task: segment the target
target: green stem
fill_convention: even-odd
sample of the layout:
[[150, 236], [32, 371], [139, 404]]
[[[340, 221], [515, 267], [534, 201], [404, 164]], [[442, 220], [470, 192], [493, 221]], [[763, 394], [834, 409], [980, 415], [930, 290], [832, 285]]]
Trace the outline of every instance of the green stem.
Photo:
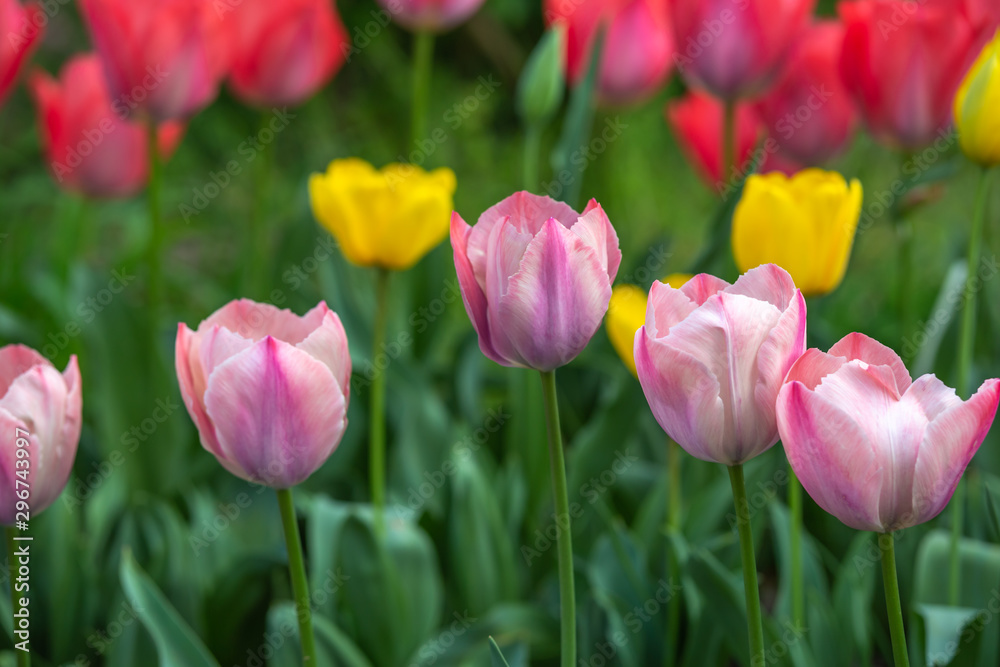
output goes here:
[[542, 132], [540, 126], [533, 124], [528, 124], [525, 129], [525, 140], [523, 158], [523, 185], [524, 189], [530, 192], [536, 191], [539, 186], [539, 158]]
[[964, 295], [958, 356], [958, 368], [957, 391], [964, 400], [971, 395], [970, 378], [975, 338], [976, 297], [970, 286], [978, 268], [989, 187], [989, 170], [983, 169], [979, 179], [968, 249], [966, 287]]
[[316, 657], [315, 642], [311, 617], [311, 605], [301, 541], [294, 506], [291, 489], [276, 489], [289, 561], [289, 568], [299, 627], [304, 667], [314, 667]]
[[793, 471], [789, 465], [789, 477], [788, 502], [790, 511], [791, 533], [790, 537], [791, 547], [791, 597], [792, 619], [795, 627], [804, 627], [805, 621], [805, 599], [802, 552], [803, 508], [802, 488]]
[[561, 667], [576, 667], [576, 619], [572, 543], [569, 506], [564, 456], [554, 371], [540, 371], [543, 390], [551, 468], [551, 474], [557, 523], [565, 521], [565, 525], [558, 525], [557, 541], [561, 615]]
[[753, 538], [742, 463], [728, 468], [736, 510], [744, 581], [750, 651], [750, 665], [763, 665], [765, 660], [765, 652], [761, 612]]
[[[972, 392], [970, 384], [971, 370], [975, 340], [976, 296], [971, 288], [972, 280], [978, 269], [988, 195], [990, 170], [982, 169], [978, 185], [968, 249], [966, 287], [963, 296], [963, 305], [958, 353], [957, 392], [961, 398], [968, 399]], [[949, 603], [953, 606], [958, 606], [961, 586], [961, 573], [959, 553], [959, 545], [963, 529], [963, 513], [964, 487], [961, 480], [951, 501], [951, 529], [949, 559]]]
[[[668, 531], [677, 535], [681, 532], [682, 510], [680, 446], [668, 437], [667, 448], [668, 499], [667, 514]], [[677, 660], [681, 607], [681, 595], [674, 594], [669, 598], [664, 663], [667, 667], [673, 667]], [[667, 553], [669, 560], [668, 574], [672, 585], [680, 579], [680, 565], [675, 554], [671, 554], [668, 547]]]
[[386, 474], [386, 438], [385, 407], [386, 369], [378, 369], [376, 361], [385, 341], [387, 317], [387, 304], [389, 271], [379, 268], [376, 278], [376, 307], [373, 334], [372, 360], [374, 375], [372, 387], [370, 418], [370, 483], [375, 515], [376, 534], [381, 538], [385, 535], [384, 515]]
[[735, 155], [736, 151], [735, 147], [736, 123], [736, 105], [735, 101], [729, 100], [724, 101], [723, 116], [722, 141], [722, 161], [721, 182], [726, 183], [729, 178], [731, 178], [736, 159]]
[[424, 138], [426, 131], [426, 124], [433, 60], [434, 35], [430, 32], [424, 31], [414, 34], [412, 105], [411, 114], [411, 144], [407, 154], [414, 144]]
[[[911, 303], [910, 296], [913, 290], [913, 234], [912, 223], [907, 219], [896, 220], [896, 232], [898, 240], [898, 263], [899, 267], [897, 289], [897, 305], [898, 317], [903, 333], [911, 330]], [[903, 360], [908, 362], [911, 360], [907, 358]]]
[[157, 124], [153, 121], [149, 121], [147, 127], [147, 140], [149, 167], [149, 177], [147, 189], [147, 198], [150, 223], [150, 235], [147, 248], [148, 288], [148, 304], [153, 314], [154, 328], [158, 328], [159, 318], [155, 316], [163, 306], [162, 248], [165, 234], [161, 213], [161, 191], [162, 169], [159, 151]]
[[889, 624], [892, 643], [895, 667], [909, 667], [909, 663], [905, 635], [896, 568], [894, 549], [894, 539], [892, 533], [886, 533], [879, 536], [884, 587]]

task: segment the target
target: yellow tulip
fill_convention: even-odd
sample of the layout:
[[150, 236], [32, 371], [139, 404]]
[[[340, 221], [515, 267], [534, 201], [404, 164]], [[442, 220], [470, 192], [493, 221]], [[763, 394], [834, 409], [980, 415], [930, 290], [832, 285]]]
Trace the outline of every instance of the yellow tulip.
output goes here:
[[862, 186], [856, 178], [848, 183], [839, 173], [807, 168], [790, 178], [779, 172], [748, 176], [741, 199], [733, 214], [732, 245], [735, 262], [741, 274], [761, 264], [774, 263], [787, 270], [805, 296], [828, 294], [840, 284], [845, 273], [862, 205]]
[[337, 240], [345, 257], [356, 265], [402, 270], [410, 267], [447, 237], [453, 208], [453, 196], [456, 186], [455, 174], [449, 169], [442, 168], [428, 173], [416, 165], [390, 164], [379, 170], [361, 159], [349, 158], [332, 161], [324, 174], [313, 173], [308, 182], [313, 215]]
[[954, 103], [954, 113], [961, 148], [969, 158], [978, 163], [988, 167], [1000, 164], [1000, 31], [998, 31], [991, 42], [986, 45], [965, 77], [956, 95]]
[[[623, 284], [614, 286], [609, 304], [606, 322], [607, 334], [615, 350], [633, 375], [637, 374], [633, 353], [633, 345], [636, 332], [645, 322], [647, 295], [645, 291], [634, 285]], [[690, 274], [675, 273], [668, 276], [662, 281], [677, 290], [692, 277]]]

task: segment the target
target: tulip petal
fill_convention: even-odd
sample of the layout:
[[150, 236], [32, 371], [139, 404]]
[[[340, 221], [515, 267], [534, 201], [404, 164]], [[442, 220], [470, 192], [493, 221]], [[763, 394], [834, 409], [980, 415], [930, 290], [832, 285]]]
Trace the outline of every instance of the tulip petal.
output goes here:
[[661, 339], [652, 338], [648, 329], [644, 327], [635, 334], [634, 355], [639, 380], [655, 418], [662, 429], [691, 455], [706, 461], [725, 462], [728, 458], [723, 450], [725, 443], [725, 408], [720, 396], [720, 383], [706, 365], [692, 356], [663, 343]]
[[775, 399], [789, 370], [806, 349], [806, 304], [802, 293], [797, 291], [789, 306], [784, 310], [760, 347], [757, 356], [757, 379], [754, 395], [759, 416], [768, 423], [774, 422]]
[[550, 217], [527, 247], [518, 271], [509, 281], [507, 291], [499, 305], [499, 317], [505, 322], [510, 341], [528, 367], [540, 370], [551, 370], [563, 365], [580, 353], [598, 328], [607, 309], [611, 293], [611, 287], [607, 272], [601, 265], [596, 252], [556, 219]]
[[911, 377], [902, 360], [892, 349], [873, 339], [860, 333], [854, 332], [844, 337], [830, 348], [829, 354], [842, 357], [851, 360], [860, 360], [872, 365], [888, 366], [891, 370], [899, 395], [904, 394], [911, 385]]
[[871, 442], [848, 412], [798, 382], [791, 382], [782, 387], [777, 400], [777, 422], [788, 460], [802, 485], [818, 505], [852, 528], [869, 531], [882, 531], [878, 510], [882, 488], [883, 468]]
[[202, 367], [201, 356], [201, 337], [189, 329], [185, 323], [179, 323], [175, 346], [175, 367], [182, 398], [188, 412], [198, 431], [202, 446], [221, 460], [223, 456], [215, 431], [215, 427], [205, 411], [204, 401], [207, 379]]
[[797, 293], [797, 289], [791, 276], [782, 268], [774, 264], [763, 264], [746, 272], [731, 286], [725, 289], [725, 293], [743, 295], [761, 301], [766, 302], [783, 311], [788, 307]]
[[451, 239], [455, 264], [463, 301], [467, 313], [478, 335], [480, 348], [485, 356], [501, 365], [511, 365], [495, 350], [492, 340], [492, 335], [489, 324], [488, 306], [484, 290], [477, 279], [467, 254], [468, 242], [472, 229], [456, 211], [452, 216], [451, 227]]
[[647, 302], [645, 325], [653, 338], [660, 338], [667, 335], [672, 327], [679, 323], [689, 316], [700, 304], [693, 302], [684, 288], [677, 289], [665, 283], [654, 281]]
[[837, 371], [846, 363], [844, 358], [826, 353], [814, 348], [807, 350], [792, 366], [786, 375], [785, 382], [789, 383], [794, 381], [802, 383], [809, 391], [814, 390], [824, 377]]
[[[15, 522], [16, 503], [19, 499], [16, 494], [16, 460], [15, 437], [8, 446], [0, 447], [0, 524], [11, 525]], [[0, 407], [0, 430], [11, 437], [18, 433], [23, 438], [25, 433], [30, 434], [24, 439], [28, 440], [28, 484], [33, 488], [36, 482], [39, 452], [38, 439], [23, 421]], [[34, 502], [31, 507], [35, 509]]]
[[[954, 391], [935, 382], [922, 398], [922, 403], [933, 402], [951, 404], [934, 418], [928, 426], [915, 462], [913, 493], [914, 524], [930, 520], [942, 511], [951, 498], [962, 474], [986, 437], [995, 417], [1000, 399], [1000, 379], [987, 380], [967, 402], [953, 401]], [[914, 383], [913, 389], [925, 385], [923, 376]]]
[[220, 365], [210, 377], [205, 399], [207, 413], [215, 424], [221, 448], [226, 458], [235, 462], [244, 470], [251, 481], [259, 481], [274, 488], [288, 488], [306, 479], [323, 463], [338, 444], [346, 426], [346, 402], [336, 378], [325, 364], [289, 344], [268, 336], [251, 347]]
[[352, 369], [347, 337], [339, 316], [334, 312], [327, 309], [321, 325], [296, 347], [324, 363], [331, 371], [338, 382], [346, 398], [349, 398], [350, 378]]
[[208, 330], [214, 325], [218, 325], [242, 337], [256, 342], [269, 335], [294, 346], [306, 339], [310, 333], [319, 327], [329, 309], [323, 301], [303, 316], [299, 316], [287, 309], [280, 309], [270, 304], [255, 302], [249, 299], [238, 299], [230, 302], [215, 312], [198, 326], [198, 332], [202, 333]]
[[578, 221], [572, 225], [571, 230], [578, 235], [589, 245], [593, 247], [602, 265], [608, 273], [609, 278], [612, 283], [617, 274], [621, 261], [621, 254], [618, 237], [606, 214], [600, 204], [596, 200], [591, 199]]
[[713, 295], [732, 286], [727, 282], [710, 274], [701, 273], [692, 277], [679, 287], [680, 291], [688, 297], [694, 304], [699, 306], [706, 302]]
[[6, 394], [11, 384], [15, 379], [34, 366], [51, 366], [51, 362], [36, 351], [24, 345], [12, 344], [0, 348], [0, 399]]

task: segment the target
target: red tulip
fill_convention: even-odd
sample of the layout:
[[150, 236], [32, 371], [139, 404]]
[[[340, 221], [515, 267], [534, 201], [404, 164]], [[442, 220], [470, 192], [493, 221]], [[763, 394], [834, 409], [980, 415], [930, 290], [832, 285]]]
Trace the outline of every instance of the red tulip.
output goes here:
[[237, 5], [209, 0], [81, 0], [81, 10], [101, 59], [114, 103], [129, 111], [140, 110], [158, 121], [185, 118], [195, 113], [214, 99], [220, 81], [227, 72], [230, 62], [230, 49], [227, 18]]
[[343, 63], [350, 39], [330, 0], [243, 0], [234, 13], [236, 31], [233, 62], [229, 80], [234, 92], [249, 103], [262, 106], [296, 105], [306, 100], [329, 81]]
[[963, 12], [976, 34], [976, 43], [972, 50], [973, 59], [991, 38], [1000, 27], [1000, 4], [995, 0], [965, 0], [963, 4]]
[[567, 66], [569, 79], [575, 84], [586, 75], [598, 26], [603, 22], [606, 28], [597, 88], [598, 98], [603, 102], [618, 105], [633, 104], [647, 98], [663, 85], [669, 74], [674, 44], [664, 0], [545, 0], [545, 15], [547, 23], [564, 22], [567, 26]]
[[797, 41], [788, 59], [789, 64], [774, 86], [755, 106], [762, 121], [776, 141], [783, 155], [805, 166], [818, 166], [828, 161], [844, 148], [850, 138], [855, 122], [855, 112], [850, 96], [840, 79], [839, 62], [844, 33], [843, 25], [833, 21], [823, 21], [811, 26]]
[[[681, 147], [702, 178], [711, 186], [721, 190], [723, 179], [722, 131], [724, 111], [722, 103], [710, 95], [692, 90], [685, 97], [668, 103], [665, 110], [667, 119]], [[752, 156], [762, 128], [752, 106], [748, 104], [736, 104], [736, 168], [741, 174]], [[726, 178], [736, 176], [730, 173]]]
[[41, 37], [44, 14], [36, 4], [21, 5], [17, 0], [0, 0], [0, 36], [4, 40], [0, 47], [0, 103], [2, 103], [15, 81], [24, 63]]
[[794, 40], [805, 29], [816, 0], [672, 0], [671, 9], [678, 52], [676, 58], [679, 71], [690, 83], [706, 89], [721, 98], [730, 100], [760, 92], [773, 78], [786, 61], [787, 54]]
[[[29, 84], [37, 105], [43, 140], [52, 173], [60, 186], [95, 197], [119, 197], [132, 195], [145, 185], [148, 174], [148, 153], [146, 128], [139, 123], [125, 119], [113, 105], [101, 69], [100, 59], [94, 53], [71, 58], [63, 67], [57, 80], [42, 72], [36, 72], [31, 76]], [[167, 122], [159, 128], [159, 149], [164, 154], [171, 153], [183, 131], [183, 126], [176, 122]]]
[[843, 2], [837, 7], [846, 27], [840, 66], [843, 81], [853, 96], [870, 130], [877, 139], [892, 146], [912, 150], [922, 148], [935, 140], [937, 133], [950, 122], [954, 96], [965, 70], [974, 41], [973, 31], [968, 22], [950, 3], [928, 1], [920, 3], [897, 0], [860, 0], [853, 2]]

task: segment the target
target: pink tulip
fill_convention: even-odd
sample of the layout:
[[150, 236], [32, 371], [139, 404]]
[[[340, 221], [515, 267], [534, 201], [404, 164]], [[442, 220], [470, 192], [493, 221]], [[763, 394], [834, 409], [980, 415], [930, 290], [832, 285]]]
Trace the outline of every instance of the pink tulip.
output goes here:
[[844, 34], [844, 26], [834, 21], [822, 21], [813, 25], [800, 36], [789, 56], [788, 65], [773, 87], [755, 106], [759, 116], [777, 142], [784, 155], [804, 166], [818, 166], [824, 164], [841, 152], [850, 140], [855, 123], [856, 116], [852, 100], [840, 78], [839, 63]]
[[238, 477], [278, 489], [290, 488], [306, 479], [323, 464], [337, 446], [346, 427], [351, 363], [346, 335], [338, 316], [322, 302], [302, 317], [276, 307], [244, 299], [228, 303], [192, 331], [181, 322], [176, 341], [175, 365], [184, 402], [199, 432], [203, 447], [215, 456], [224, 467]]
[[216, 3], [211, 0], [80, 0], [82, 12], [97, 51], [101, 57], [115, 108], [127, 111], [140, 110], [158, 121], [182, 119], [192, 115], [214, 99], [219, 83], [229, 68], [231, 44], [228, 17], [233, 8], [227, 3]]
[[[0, 347], [0, 428], [3, 435], [0, 441], [0, 523], [11, 526], [16, 520], [17, 504], [26, 495], [31, 518], [53, 503], [65, 487], [72, 469], [80, 437], [82, 404], [80, 375], [76, 356], [72, 356], [64, 372], [60, 374], [48, 360], [30, 348], [20, 345]], [[18, 449], [28, 450], [27, 459], [17, 456]]]
[[634, 352], [638, 377], [656, 420], [668, 435], [695, 457], [732, 466], [747, 461], [772, 447], [779, 440], [774, 405], [785, 374], [805, 349], [806, 304], [787, 271], [770, 264], [751, 269], [732, 285], [708, 274], [697, 275], [678, 289], [655, 281], [648, 298], [645, 325], [635, 333]]
[[13, 86], [22, 67], [41, 37], [44, 15], [38, 5], [33, 3], [23, 5], [17, 0], [0, 0], [0, 36], [3, 40], [0, 44], [0, 104]]
[[234, 11], [235, 31], [234, 58], [229, 80], [235, 94], [251, 104], [262, 106], [296, 105], [306, 100], [329, 81], [342, 64], [349, 47], [349, 38], [331, 0], [244, 0]]
[[599, 25], [604, 24], [606, 29], [597, 84], [598, 99], [606, 104], [625, 105], [638, 103], [653, 95], [665, 82], [672, 67], [673, 33], [668, 21], [666, 0], [545, 0], [546, 23], [564, 22], [567, 27], [567, 55], [566, 62], [570, 81], [575, 84], [585, 77], [590, 63], [594, 41]]
[[[101, 63], [96, 55], [73, 56], [63, 67], [58, 81], [41, 72], [32, 74], [29, 84], [37, 105], [42, 137], [52, 174], [61, 187], [95, 197], [124, 197], [132, 195], [145, 185], [148, 174], [147, 130], [138, 123], [124, 119], [114, 110], [101, 69]], [[171, 153], [182, 135], [184, 126], [176, 122], [163, 123], [158, 132], [160, 153], [164, 155]]]
[[[665, 115], [681, 148], [700, 176], [708, 185], [720, 191], [724, 189], [722, 143], [724, 110], [722, 102], [707, 94], [693, 90], [682, 98], [669, 102], [665, 109]], [[735, 168], [741, 175], [746, 171], [763, 128], [751, 105], [740, 103], [736, 105]], [[741, 180], [738, 174], [730, 173], [724, 177], [735, 182]]]
[[502, 365], [550, 371], [568, 363], [583, 350], [600, 325], [609, 303], [612, 285], [621, 261], [617, 235], [600, 205], [592, 199], [581, 216], [566, 204], [525, 192], [517, 192], [484, 212], [472, 228], [455, 212], [452, 217], [451, 235], [455, 264], [466, 310], [479, 336], [479, 344], [485, 356]]
[[445, 31], [467, 20], [478, 10], [485, 0], [378, 0], [379, 4], [385, 9], [396, 22], [412, 31], [423, 31], [440, 32]]
[[852, 95], [869, 129], [877, 139], [893, 147], [911, 150], [921, 149], [935, 140], [939, 131], [950, 123], [954, 96], [964, 74], [975, 38], [969, 23], [951, 2], [911, 2], [907, 0], [859, 0], [855, 2], [841, 2], [837, 7], [846, 29], [840, 65], [842, 80]]
[[723, 99], [732, 100], [761, 92], [785, 64], [790, 46], [806, 27], [816, 0], [672, 0], [670, 4], [677, 45], [676, 63], [679, 71], [691, 84], [703, 88]]
[[930, 373], [913, 381], [900, 358], [890, 349], [861, 334], [853, 332], [834, 345], [828, 354], [811, 348], [791, 368], [777, 400], [778, 428], [788, 459], [804, 488], [820, 506], [854, 529], [889, 533], [931, 520], [947, 505], [964, 470], [983, 441], [994, 418], [1000, 398], [1000, 380], [990, 379], [966, 402]]

